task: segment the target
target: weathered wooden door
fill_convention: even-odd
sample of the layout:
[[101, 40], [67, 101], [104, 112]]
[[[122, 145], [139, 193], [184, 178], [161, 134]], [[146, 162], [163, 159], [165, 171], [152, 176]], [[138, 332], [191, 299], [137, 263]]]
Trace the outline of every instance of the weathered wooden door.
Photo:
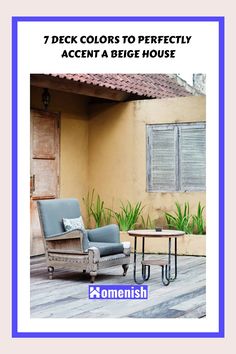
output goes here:
[[41, 234], [39, 219], [37, 209], [37, 200], [53, 199], [59, 196], [59, 115], [60, 114], [36, 110], [31, 110], [31, 160], [30, 167], [31, 171], [30, 178], [30, 198], [31, 220], [31, 256], [42, 254], [44, 253], [43, 240]]

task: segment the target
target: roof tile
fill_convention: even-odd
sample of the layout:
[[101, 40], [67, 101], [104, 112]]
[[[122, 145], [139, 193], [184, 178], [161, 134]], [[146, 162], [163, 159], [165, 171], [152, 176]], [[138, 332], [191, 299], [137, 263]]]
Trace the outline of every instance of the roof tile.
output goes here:
[[193, 95], [187, 89], [179, 84], [175, 79], [167, 74], [59, 74], [50, 74], [51, 76], [74, 81], [102, 87], [104, 87], [129, 93], [143, 97], [152, 98], [157, 98], [159, 99], [171, 97], [183, 97]]

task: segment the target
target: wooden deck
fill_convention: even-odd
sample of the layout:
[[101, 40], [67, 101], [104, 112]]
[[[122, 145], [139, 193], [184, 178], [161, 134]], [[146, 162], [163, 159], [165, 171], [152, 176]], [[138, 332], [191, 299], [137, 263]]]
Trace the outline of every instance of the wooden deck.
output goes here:
[[[148, 287], [148, 300], [89, 300], [88, 295], [89, 275], [75, 272], [59, 270], [55, 270], [53, 280], [48, 280], [47, 269], [44, 256], [31, 258], [31, 318], [120, 318], [124, 317], [141, 318], [201, 318], [206, 316], [205, 301], [205, 292], [206, 288], [205, 279], [205, 257], [178, 256], [178, 278], [167, 287], [162, 285], [161, 278], [161, 268], [158, 266], [151, 266], [151, 277], [147, 283]], [[96, 284], [135, 284], [133, 280], [133, 264], [131, 264], [126, 277], [122, 277], [122, 267], [115, 267], [101, 270], [96, 279]], [[165, 256], [149, 255], [146, 258], [151, 258], [166, 259]]]

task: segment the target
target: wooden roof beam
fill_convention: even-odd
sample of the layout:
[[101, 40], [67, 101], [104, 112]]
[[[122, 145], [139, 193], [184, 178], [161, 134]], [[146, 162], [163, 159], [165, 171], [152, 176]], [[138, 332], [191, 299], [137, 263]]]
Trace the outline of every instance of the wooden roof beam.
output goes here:
[[125, 92], [116, 90], [109, 88], [99, 86], [66, 79], [64, 78], [53, 77], [49, 75], [41, 74], [31, 74], [31, 85], [37, 87], [47, 88], [53, 90], [61, 91], [88, 96], [95, 97], [121, 102], [127, 100], [130, 96], [130, 94]]

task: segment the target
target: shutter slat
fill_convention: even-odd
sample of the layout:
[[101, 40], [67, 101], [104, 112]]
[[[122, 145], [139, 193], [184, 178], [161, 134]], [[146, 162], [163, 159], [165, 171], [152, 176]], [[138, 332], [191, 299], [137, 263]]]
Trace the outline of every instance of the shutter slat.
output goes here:
[[170, 191], [174, 191], [176, 188], [176, 178], [175, 174], [176, 156], [176, 148], [175, 131], [174, 127], [166, 129], [162, 126], [160, 130], [156, 127], [152, 130], [151, 149], [150, 177], [150, 185], [152, 191], [157, 190], [164, 191], [162, 190]]
[[205, 190], [206, 180], [206, 127], [205, 123], [182, 123], [180, 124], [169, 124], [151, 125], [147, 126], [148, 139], [147, 152], [147, 171], [148, 191], [170, 191]]
[[201, 127], [187, 126], [179, 127], [179, 133], [180, 139], [179, 144], [180, 148], [180, 186], [181, 190], [205, 190], [206, 178], [205, 167], [206, 161], [205, 150], [206, 152], [205, 131], [205, 126], [201, 124]]

